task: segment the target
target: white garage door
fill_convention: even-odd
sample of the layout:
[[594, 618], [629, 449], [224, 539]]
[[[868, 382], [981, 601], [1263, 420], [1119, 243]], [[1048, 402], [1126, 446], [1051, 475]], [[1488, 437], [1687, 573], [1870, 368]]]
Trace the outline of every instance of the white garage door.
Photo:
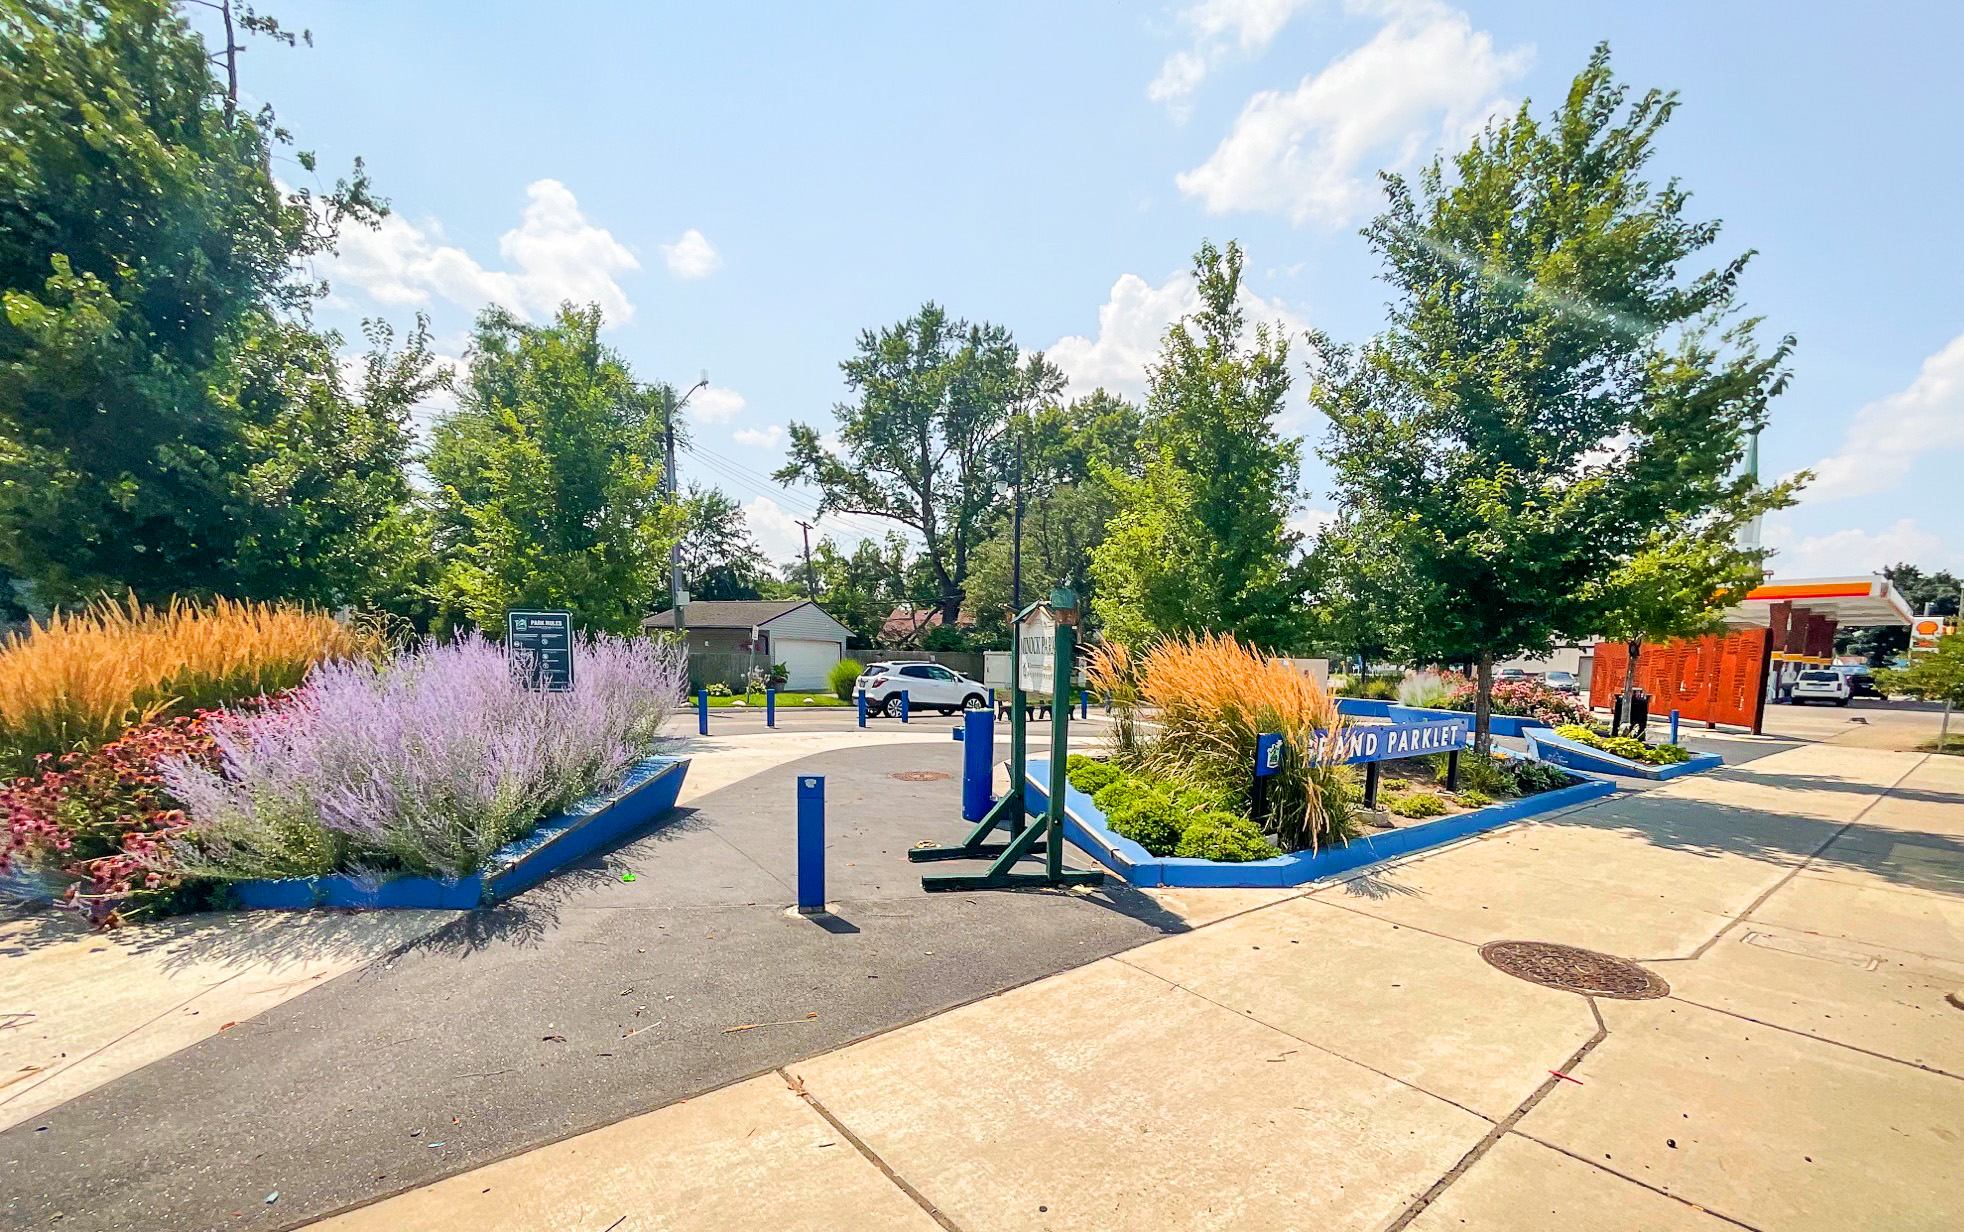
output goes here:
[[829, 671], [842, 659], [842, 646], [839, 642], [786, 639], [773, 639], [773, 659], [786, 666], [788, 673], [785, 689], [807, 691], [827, 688]]

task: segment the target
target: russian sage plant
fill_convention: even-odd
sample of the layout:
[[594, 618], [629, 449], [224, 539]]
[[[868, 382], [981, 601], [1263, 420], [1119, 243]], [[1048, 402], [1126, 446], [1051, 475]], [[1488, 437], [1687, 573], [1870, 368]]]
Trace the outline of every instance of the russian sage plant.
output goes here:
[[193, 823], [180, 857], [189, 869], [226, 879], [346, 872], [408, 872], [462, 877], [479, 869], [491, 853], [582, 796], [615, 786], [633, 764], [656, 749], [660, 725], [681, 697], [685, 673], [679, 654], [650, 640], [584, 637], [574, 647], [576, 688], [556, 694], [523, 688], [501, 648], [473, 634], [452, 643], [426, 646], [382, 662], [340, 661], [322, 666], [280, 706], [257, 714], [227, 714], [212, 724], [220, 755], [216, 770], [184, 759], [167, 764], [162, 772]]

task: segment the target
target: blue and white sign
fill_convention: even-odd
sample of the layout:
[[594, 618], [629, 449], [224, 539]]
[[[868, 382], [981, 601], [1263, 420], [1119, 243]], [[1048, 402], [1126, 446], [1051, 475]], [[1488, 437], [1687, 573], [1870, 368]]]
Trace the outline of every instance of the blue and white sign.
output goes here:
[[1282, 733], [1259, 733], [1257, 739], [1254, 777], [1259, 778], [1272, 776], [1281, 770], [1284, 747]]
[[[1471, 718], [1392, 724], [1359, 724], [1342, 729], [1338, 735], [1338, 751], [1343, 764], [1359, 764], [1454, 751], [1467, 747], [1470, 742]], [[1328, 739], [1328, 733], [1318, 732], [1319, 744]]]

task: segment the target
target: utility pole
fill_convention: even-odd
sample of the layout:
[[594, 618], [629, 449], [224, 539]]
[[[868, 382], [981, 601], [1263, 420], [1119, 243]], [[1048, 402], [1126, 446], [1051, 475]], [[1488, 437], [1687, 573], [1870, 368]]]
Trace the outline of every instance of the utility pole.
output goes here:
[[803, 536], [805, 569], [807, 578], [808, 598], [816, 599], [815, 583], [811, 558], [809, 540], [809, 532], [813, 528], [812, 524], [802, 521], [798, 521]]
[[[678, 401], [671, 386], [661, 386], [665, 410], [665, 485], [670, 503], [674, 504], [678, 498], [677, 463], [675, 436], [675, 416], [692, 395], [707, 385], [707, 373], [704, 369], [699, 380]], [[680, 552], [680, 537], [670, 548], [669, 592], [672, 627], [679, 636], [684, 630]]]
[[1013, 506], [1012, 569], [1012, 625], [1016, 615], [1022, 611], [1021, 547], [1024, 489], [1023, 435], [1020, 413], [1012, 422], [1012, 429], [1015, 433], [1015, 492]]

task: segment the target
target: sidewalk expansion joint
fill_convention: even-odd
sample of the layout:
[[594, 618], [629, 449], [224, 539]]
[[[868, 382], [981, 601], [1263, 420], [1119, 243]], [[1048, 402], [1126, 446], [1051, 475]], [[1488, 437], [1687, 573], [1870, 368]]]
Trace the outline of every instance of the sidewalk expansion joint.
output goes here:
[[1903, 1065], [1939, 1076], [1964, 1081], [1964, 1076], [1929, 1064], [1898, 1057], [1734, 1011], [1710, 1005], [1673, 994], [1668, 999], [1738, 1020], [1858, 1053], [1877, 1059]]
[[1517, 1136], [1616, 1178], [1677, 1202], [1693, 1210], [1750, 1232], [1764, 1232], [1761, 1228], [1694, 1202], [1680, 1194], [1672, 1192], [1586, 1157], [1555, 1143], [1547, 1141], [1525, 1131], [1516, 1129], [1511, 1131]]
[[962, 1232], [959, 1226], [946, 1216], [918, 1190], [897, 1173], [862, 1139], [849, 1128], [818, 1099], [806, 1089], [802, 1081], [782, 1066], [775, 1070], [792, 1091], [819, 1115], [885, 1177], [926, 1213], [944, 1232]]
[[1838, 828], [1812, 852], [1754, 900], [1711, 937], [1682, 959], [1687, 961], [1700, 958], [1730, 931], [1750, 917], [1772, 897], [1808, 868], [1823, 852], [1864, 818], [1867, 813], [1899, 787], [1929, 759], [1927, 755], [1906, 769], [1894, 782], [1870, 799], [1853, 817]]
[[[1401, 1232], [1458, 1179], [1473, 1167], [1502, 1136], [1511, 1131], [1544, 1097], [1561, 1084], [1563, 1078], [1552, 1073], [1529, 1096], [1480, 1140], [1448, 1171], [1419, 1196], [1392, 1222], [1385, 1226], [1384, 1232]], [[1586, 999], [1597, 1025], [1596, 1032], [1561, 1065], [1561, 1074], [1569, 1074], [1610, 1034], [1593, 997]]]

